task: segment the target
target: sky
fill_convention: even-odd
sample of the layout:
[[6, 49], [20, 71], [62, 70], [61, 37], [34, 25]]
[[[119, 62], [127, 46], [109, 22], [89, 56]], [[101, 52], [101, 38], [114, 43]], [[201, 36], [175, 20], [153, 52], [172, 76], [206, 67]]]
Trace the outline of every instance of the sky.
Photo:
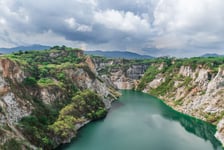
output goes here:
[[155, 56], [171, 56], [184, 57], [197, 56], [206, 53], [213, 53], [224, 54], [224, 0], [115, 0], [40, 0], [36, 1], [30, 0], [0, 0], [0, 47], [12, 47], [24, 45], [39, 44], [52, 46], [55, 45], [63, 45], [81, 48], [85, 50], [117, 50], [128, 51]]

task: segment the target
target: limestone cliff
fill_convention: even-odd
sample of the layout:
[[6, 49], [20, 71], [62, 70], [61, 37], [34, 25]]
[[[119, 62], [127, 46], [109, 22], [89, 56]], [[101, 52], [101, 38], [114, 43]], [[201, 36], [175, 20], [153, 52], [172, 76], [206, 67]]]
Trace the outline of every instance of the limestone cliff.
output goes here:
[[137, 89], [160, 98], [173, 108], [178, 111], [201, 119], [209, 122], [217, 126], [217, 130], [216, 137], [224, 144], [224, 126], [223, 122], [224, 112], [224, 69], [222, 65], [224, 63], [224, 59], [217, 60], [214, 58], [179, 59], [169, 58], [162, 58], [141, 62], [137, 61], [119, 60], [101, 60], [97, 59], [94, 59], [98, 72], [108, 77], [118, 89]]
[[100, 118], [105, 115], [107, 109], [109, 109], [112, 101], [116, 99], [119, 95], [116, 91], [113, 86], [102, 77], [97, 75], [96, 69], [90, 57], [85, 57], [80, 50], [75, 49], [63, 50], [51, 49], [51, 50], [40, 52], [35, 52], [17, 53], [1, 57], [0, 60], [0, 137], [0, 149], [35, 149], [39, 147], [46, 149], [51, 149], [60, 144], [69, 142], [76, 134], [76, 131], [82, 126], [92, 120]]
[[110, 78], [109, 79], [116, 88], [121, 89], [135, 89], [137, 86], [140, 79], [144, 74], [144, 73], [148, 67], [148, 63], [141, 62], [131, 60], [117, 59], [104, 59], [99, 57], [94, 59], [93, 58], [95, 65], [96, 63], [96, 68], [97, 72], [102, 76]]
[[209, 122], [216, 125], [218, 124], [217, 129], [216, 137], [224, 144], [224, 126], [223, 122], [224, 114], [224, 98], [223, 100], [224, 92], [224, 70], [222, 66], [223, 59], [218, 63], [214, 60], [206, 60], [206, 62], [199, 62], [204, 60], [199, 59], [193, 63], [187, 61], [191, 60], [170, 60], [170, 62], [166, 62], [154, 63], [150, 66], [144, 76], [141, 80], [138, 88], [146, 92], [156, 96], [164, 100], [167, 104], [171, 106], [176, 110], [183, 113], [196, 117]]
[[150, 60], [135, 60], [113, 59], [107, 59], [100, 57], [94, 57], [84, 56], [82, 50], [67, 48], [60, 48], [39, 52], [21, 52], [0, 57], [0, 149], [35, 149], [38, 147], [45, 149], [51, 149], [60, 144], [69, 142], [71, 138], [76, 136], [78, 129], [90, 121], [103, 117], [111, 106], [111, 102], [119, 96], [116, 89], [134, 89], [143, 91], [158, 97], [178, 111], [191, 115], [209, 122], [217, 126], [217, 130], [216, 137], [224, 144], [224, 75], [223, 58], [216, 59], [210, 58], [183, 59], [165, 58], [161, 58]]

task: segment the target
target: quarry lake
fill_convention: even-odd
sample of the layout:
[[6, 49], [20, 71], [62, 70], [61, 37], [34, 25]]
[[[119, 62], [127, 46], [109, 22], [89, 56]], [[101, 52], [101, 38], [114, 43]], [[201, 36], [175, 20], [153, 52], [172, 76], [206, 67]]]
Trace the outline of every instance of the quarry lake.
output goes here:
[[184, 115], [173, 110], [158, 99], [143, 93], [134, 91], [124, 90], [119, 100], [113, 103], [108, 115], [104, 119], [90, 123], [80, 130], [77, 138], [73, 139], [71, 143], [60, 147], [61, 150], [222, 150], [220, 142], [214, 137], [215, 131], [215, 127], [207, 123], [197, 119]]

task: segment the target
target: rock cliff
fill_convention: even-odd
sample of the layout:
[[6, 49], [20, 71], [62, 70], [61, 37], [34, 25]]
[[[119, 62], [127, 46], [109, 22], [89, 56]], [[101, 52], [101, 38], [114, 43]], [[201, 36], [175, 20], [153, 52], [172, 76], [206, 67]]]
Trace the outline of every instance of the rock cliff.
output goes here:
[[211, 123], [217, 126], [217, 130], [216, 137], [224, 144], [224, 126], [223, 122], [224, 114], [224, 68], [222, 64], [224, 63], [224, 58], [217, 59], [213, 58], [198, 58], [186, 59], [164, 58], [160, 58], [154, 60], [141, 62], [137, 61], [119, 60], [104, 60], [95, 59], [96, 67], [99, 73], [107, 75], [118, 89], [137, 89], [155, 96], [158, 97], [177, 111], [196, 117]]
[[223, 122], [224, 114], [224, 98], [223, 100], [224, 92], [224, 70], [222, 66], [224, 59], [218, 61], [212, 58], [206, 60], [202, 58], [199, 58], [191, 63], [192, 59], [186, 60], [175, 60], [170, 59], [163, 62], [157, 63], [152, 63], [138, 85], [138, 89], [148, 93], [156, 96], [163, 100], [169, 105], [173, 108], [178, 111], [201, 119], [211, 123], [217, 125], [217, 130], [216, 137], [224, 144], [224, 132], [223, 128], [224, 126]]
[[99, 57], [94, 59], [93, 59], [97, 69], [96, 69], [98, 73], [102, 76], [107, 76], [112, 82], [116, 88], [121, 89], [135, 89], [137, 86], [140, 79], [144, 74], [144, 73], [147, 69], [149, 65], [148, 64], [141, 61], [128, 60], [120, 59], [104, 59]]
[[117, 89], [134, 89], [142, 91], [158, 97], [177, 111], [202, 119], [217, 126], [217, 130], [216, 137], [224, 144], [224, 75], [223, 58], [197, 58], [187, 59], [161, 58], [150, 60], [135, 60], [113, 59], [107, 59], [100, 57], [94, 57], [84, 56], [82, 51], [78, 49], [64, 48], [54, 49], [45, 51], [21, 52], [0, 57], [0, 144], [0, 149], [35, 149], [39, 147], [46, 149], [51, 149], [60, 144], [69, 142], [71, 138], [76, 136], [77, 130], [88, 122], [105, 116], [107, 109], [111, 107], [111, 102], [119, 96]]
[[75, 49], [63, 50], [51, 49], [51, 50], [40, 52], [31, 52], [11, 54], [0, 58], [0, 140], [0, 149], [36, 149], [40, 147], [44, 149], [52, 149], [60, 144], [69, 142], [75, 136], [78, 129], [90, 121], [96, 119], [103, 117], [108, 109], [110, 108], [111, 102], [117, 98], [119, 94], [112, 85], [103, 78], [97, 74], [96, 69], [90, 57], [85, 57], [80, 50]]

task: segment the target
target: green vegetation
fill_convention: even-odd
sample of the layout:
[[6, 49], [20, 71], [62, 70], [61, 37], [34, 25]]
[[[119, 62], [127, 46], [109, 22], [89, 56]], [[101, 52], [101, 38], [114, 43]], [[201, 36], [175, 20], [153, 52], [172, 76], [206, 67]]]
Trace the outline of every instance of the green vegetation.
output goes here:
[[[32, 51], [20, 52], [2, 56], [4, 58], [10, 59], [21, 67], [24, 71], [27, 77], [20, 83], [18, 83], [9, 78], [7, 80], [13, 93], [18, 97], [29, 102], [32, 106], [32, 112], [30, 115], [23, 118], [19, 121], [17, 128], [21, 130], [24, 136], [33, 144], [38, 147], [41, 147], [46, 150], [54, 148], [58, 143], [57, 139], [66, 140], [66, 139], [75, 135], [76, 131], [75, 125], [85, 122], [87, 120], [94, 120], [105, 116], [107, 112], [101, 98], [95, 93], [89, 90], [83, 91], [75, 86], [74, 83], [73, 78], [69, 76], [70, 69], [75, 70], [79, 68], [87, 72], [91, 79], [96, 79], [96, 76], [84, 62], [85, 57], [80, 49], [73, 49], [73, 48], [54, 46], [50, 50], [38, 51]], [[44, 88], [56, 96], [53, 102], [49, 102], [41, 97], [40, 98], [40, 93], [43, 87]], [[4, 148], [8, 149], [19, 149], [22, 144], [15, 140], [11, 140], [5, 143]]]
[[[188, 85], [192, 79], [188, 77], [187, 78], [179, 76], [177, 76], [179, 70], [181, 66], [189, 66], [193, 71], [197, 68], [205, 68], [210, 69], [210, 74], [207, 75], [211, 77], [211, 74], [215, 74], [218, 72], [218, 68], [223, 66], [224, 62], [224, 57], [217, 57], [201, 58], [197, 57], [193, 58], [189, 58], [179, 59], [173, 58], [164, 57], [160, 58], [147, 60], [144, 60], [145, 64], [146, 62], [150, 65], [148, 69], [144, 75], [141, 79], [139, 84], [137, 90], [142, 90], [146, 87], [147, 83], [151, 82], [159, 73], [165, 74], [166, 82], [159, 88], [156, 90], [162, 90], [162, 92], [157, 93], [156, 91], [152, 92], [157, 95], [160, 94], [164, 94], [165, 90], [167, 92], [166, 87], [161, 87], [167, 85], [172, 86], [173, 83], [168, 82], [175, 79], [178, 80], [184, 80], [184, 82], [180, 85], [178, 86]], [[159, 70], [160, 65], [163, 65], [163, 68]], [[191, 88], [193, 87], [189, 87], [189, 89]], [[167, 89], [169, 88], [168, 86]]]
[[0, 149], [3, 150], [22, 150], [22, 146], [21, 146], [20, 142], [19, 142], [15, 139], [11, 139], [7, 141], [6, 142], [3, 146], [0, 146]]
[[86, 121], [85, 117], [86, 118], [91, 119], [98, 119], [104, 117], [106, 114], [106, 110], [104, 105], [100, 97], [95, 93], [91, 91], [87, 90], [84, 91], [76, 93], [78, 94], [72, 98], [72, 102], [63, 108], [60, 112], [58, 118], [53, 124], [49, 126], [49, 129], [53, 131], [54, 135], [60, 138], [67, 138], [76, 134], [76, 131], [75, 124], [82, 123]]
[[101, 118], [105, 116], [107, 111], [106, 110], [104, 104], [99, 96], [95, 93], [86, 89], [85, 91], [81, 91], [77, 92], [70, 102], [62, 108], [44, 104], [42, 101], [37, 100], [38, 104], [36, 108], [31, 115], [23, 118], [22, 119], [19, 124], [19, 127], [22, 128], [23, 132], [28, 139], [34, 144], [39, 147], [43, 147], [45, 149], [52, 149], [56, 143], [52, 137], [64, 139], [75, 136], [76, 134], [76, 130], [75, 125], [83, 122], [87, 119], [93, 119], [93, 120]]
[[[22, 52], [22, 51], [4, 56], [1, 57], [8, 58], [20, 65], [20, 66], [25, 72], [26, 78], [20, 83], [7, 79], [11, 89], [15, 95], [15, 96], [28, 101], [32, 106], [32, 113], [28, 116], [21, 119], [18, 125], [18, 129], [22, 131], [25, 137], [32, 143], [38, 147], [42, 147], [47, 150], [51, 149], [55, 146], [58, 139], [65, 140], [68, 138], [76, 135], [77, 129], [75, 128], [77, 124], [81, 124], [88, 120], [95, 120], [104, 117], [107, 112], [101, 98], [94, 92], [87, 90], [80, 89], [74, 85], [74, 78], [77, 77], [70, 72], [80, 68], [89, 75], [90, 78], [94, 80], [98, 78], [84, 62], [85, 58], [82, 54], [83, 52], [79, 49], [75, 49], [62, 46], [53, 46], [50, 50], [38, 51], [30, 51]], [[195, 69], [202, 66], [210, 69], [212, 74], [217, 73], [219, 66], [224, 64], [224, 58], [202, 58], [180, 59], [163, 57], [165, 58], [161, 58], [146, 60], [126, 60], [124, 59], [116, 60], [113, 65], [109, 65], [100, 71], [99, 74], [107, 74], [112, 70], [120, 69], [127, 70], [132, 64], [144, 64], [149, 66], [145, 74], [141, 79], [137, 89], [142, 90], [146, 87], [147, 83], [151, 82], [158, 74], [162, 74], [165, 81], [155, 89], [150, 89], [151, 94], [158, 96], [166, 96], [167, 93], [172, 93], [175, 89], [174, 85], [176, 80], [180, 82], [179, 87], [186, 86], [189, 91], [194, 87], [191, 84], [192, 78], [176, 74], [181, 66], [190, 66], [190, 68]], [[41, 89], [48, 90], [52, 93], [57, 93], [54, 102], [44, 102], [40, 95]], [[10, 140], [5, 143], [4, 147], [7, 149], [16, 149], [12, 146], [17, 146], [22, 144], [15, 140]], [[107, 63], [112, 60], [96, 57], [101, 61]], [[174, 101], [176, 105], [182, 105], [182, 99]], [[216, 121], [209, 119], [213, 117], [207, 116], [208, 120]], [[0, 112], [4, 111], [0, 106]], [[223, 116], [216, 116], [216, 118], [224, 117]]]
[[172, 90], [173, 90], [174, 80], [173, 81], [171, 77], [167, 77], [169, 78], [166, 78], [165, 82], [164, 82], [159, 86], [155, 89], [153, 89], [149, 92], [153, 95], [159, 95], [163, 96]]
[[39, 105], [37, 105], [37, 108], [33, 111], [31, 115], [23, 118], [22, 119], [19, 124], [19, 127], [22, 128], [23, 132], [28, 139], [34, 144], [39, 147], [43, 147], [46, 149], [52, 149], [50, 148], [54, 147], [54, 142], [48, 129], [48, 125], [52, 124], [56, 119], [57, 118], [59, 109], [55, 108], [52, 107], [45, 104], [41, 101], [39, 101]]
[[213, 113], [209, 113], [204, 115], [204, 117], [207, 119], [205, 120], [211, 123], [216, 124], [217, 124], [219, 120], [221, 120], [224, 116], [224, 111], [223, 111], [219, 114], [221, 115], [217, 115]]
[[56, 121], [53, 125], [49, 126], [50, 130], [52, 130], [57, 137], [63, 138], [65, 139], [71, 137], [69, 136], [74, 137], [74, 136], [76, 133], [75, 124], [79, 122], [72, 116], [67, 115], [69, 116], [64, 116]]
[[177, 105], [182, 105], [183, 103], [182, 99], [178, 99], [180, 100], [175, 100], [174, 103], [175, 107]]
[[54, 85], [62, 88], [63, 87], [63, 83], [59, 81], [54, 80], [50, 78], [42, 78], [38, 80], [37, 84], [42, 87], [54, 86]]
[[35, 78], [33, 77], [28, 77], [24, 79], [23, 84], [25, 85], [32, 86], [37, 84], [37, 82]]
[[155, 80], [155, 76], [160, 72], [157, 68], [156, 66], [152, 66], [148, 68], [145, 74], [141, 79], [139, 84], [137, 90], [141, 90], [140, 91], [144, 89], [147, 83], [151, 82], [154, 78]]

